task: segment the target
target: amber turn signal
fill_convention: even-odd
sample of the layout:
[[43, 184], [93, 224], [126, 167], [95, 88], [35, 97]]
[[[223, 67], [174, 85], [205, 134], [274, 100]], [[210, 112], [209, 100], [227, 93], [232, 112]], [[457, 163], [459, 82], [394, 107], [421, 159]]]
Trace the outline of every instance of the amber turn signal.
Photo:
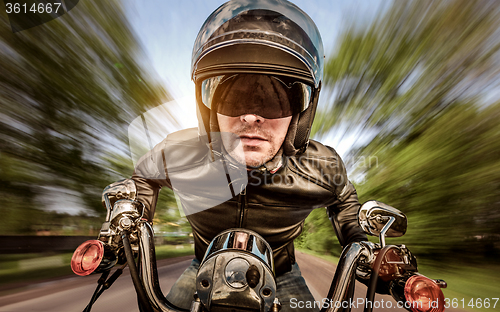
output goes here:
[[410, 309], [414, 312], [444, 312], [444, 297], [439, 283], [422, 275], [414, 275], [407, 280], [405, 285], [404, 292], [406, 300], [410, 304]]
[[75, 251], [72, 257], [71, 262], [71, 267], [74, 273], [81, 276], [85, 276], [90, 274], [96, 270], [100, 265], [103, 258], [105, 249], [104, 245], [101, 241], [95, 240], [89, 240], [80, 245]]

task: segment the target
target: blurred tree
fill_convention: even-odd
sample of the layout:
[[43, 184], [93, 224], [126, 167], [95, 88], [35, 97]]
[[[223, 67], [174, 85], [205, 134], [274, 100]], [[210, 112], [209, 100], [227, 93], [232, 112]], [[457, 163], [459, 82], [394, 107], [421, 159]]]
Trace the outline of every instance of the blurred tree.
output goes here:
[[347, 124], [347, 131], [362, 127], [366, 130], [376, 130], [379, 135], [405, 137], [417, 135], [445, 109], [460, 99], [477, 99], [498, 86], [500, 69], [497, 58], [500, 42], [498, 30], [500, 25], [500, 4], [496, 1], [480, 1], [452, 0], [454, 1], [404, 2], [395, 1], [386, 13], [382, 15], [366, 29], [358, 29], [353, 26], [347, 28], [340, 40], [338, 48], [328, 60], [325, 70], [326, 89], [331, 98], [315, 119], [314, 132], [321, 134], [342, 123]]
[[498, 152], [500, 148], [499, 133], [500, 103], [489, 106], [481, 110], [476, 105], [468, 103], [457, 104], [448, 109], [431, 125], [422, 131], [418, 138], [392, 145], [375, 140], [354, 153], [358, 155], [377, 155], [382, 165], [364, 170], [365, 181], [357, 187], [362, 199], [366, 200], [376, 198], [401, 209], [409, 216], [409, 225], [408, 234], [399, 241], [409, 244], [416, 253], [442, 258], [446, 256], [455, 257], [457, 251], [461, 257], [493, 256], [497, 251], [490, 245], [494, 241], [499, 242], [500, 224], [500, 160]]
[[161, 226], [163, 232], [192, 232], [191, 227], [185, 216], [181, 215], [181, 210], [177, 203], [174, 195], [172, 190], [168, 188], [162, 188], [161, 192], [160, 192], [156, 211], [155, 216], [154, 223]]
[[[15, 34], [11, 32], [6, 13], [0, 12], [0, 102], [2, 106], [0, 113], [0, 193], [4, 201], [2, 212], [9, 218], [2, 218], [1, 232], [26, 231], [25, 225], [30, 221], [23, 213], [41, 206], [34, 198], [48, 187], [57, 187], [77, 191], [87, 206], [101, 213], [100, 193], [105, 186], [119, 177], [119, 170], [112, 170], [103, 158], [122, 158], [128, 154], [126, 125], [143, 111], [166, 101], [170, 97], [154, 75], [131, 29], [118, 0], [106, 1], [82, 1], [69, 13], [48, 23]], [[132, 163], [120, 164], [122, 170]]]
[[324, 218], [326, 213], [324, 209], [314, 209], [305, 221], [303, 231], [299, 237], [294, 242], [297, 247], [304, 248], [327, 254], [332, 254], [336, 256], [339, 256], [342, 250], [341, 246], [336, 238], [335, 232], [328, 218]]
[[355, 159], [366, 159], [370, 156], [378, 158], [377, 166], [360, 165], [354, 175], [363, 178], [357, 189], [361, 200], [378, 199], [403, 210], [409, 217], [409, 233], [401, 240], [416, 248], [415, 252], [440, 257], [446, 254], [458, 260], [457, 253], [477, 256], [479, 252], [493, 254], [491, 241], [499, 242], [500, 206], [500, 186], [499, 127], [500, 107], [491, 97], [500, 80], [499, 52], [500, 42], [500, 1], [418, 1], [404, 2], [394, 1], [388, 11], [366, 28], [351, 26], [344, 32], [337, 49], [328, 60], [325, 76], [328, 104], [318, 111], [313, 130], [319, 135], [334, 131], [360, 131], [361, 135], [373, 138], [366, 145], [351, 152], [349, 156]]

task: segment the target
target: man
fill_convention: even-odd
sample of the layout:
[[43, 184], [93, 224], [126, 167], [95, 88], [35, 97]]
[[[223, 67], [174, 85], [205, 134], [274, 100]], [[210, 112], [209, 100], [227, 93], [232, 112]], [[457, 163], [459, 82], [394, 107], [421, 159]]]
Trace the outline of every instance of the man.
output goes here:
[[[343, 246], [354, 241], [366, 240], [366, 236], [358, 226], [356, 216], [359, 205], [355, 189], [349, 181], [342, 160], [333, 149], [308, 139], [320, 91], [324, 57], [321, 37], [312, 20], [296, 6], [286, 1], [262, 1], [240, 0], [226, 3], [213, 12], [202, 27], [194, 45], [192, 64], [192, 77], [196, 85], [199, 133], [185, 132], [174, 135], [158, 145], [138, 162], [133, 178], [137, 186], [137, 197], [145, 206], [147, 220], [152, 221], [159, 190], [163, 185], [172, 188], [178, 193], [193, 231], [196, 258], [173, 287], [167, 299], [176, 306], [188, 309], [193, 298], [196, 272], [210, 241], [220, 232], [230, 228], [245, 228], [258, 233], [269, 243], [273, 251], [277, 284], [277, 295], [282, 305], [282, 311], [290, 311], [290, 300], [314, 302], [295, 261], [293, 240], [301, 233], [305, 219], [314, 208], [326, 207], [340, 242]], [[230, 189], [230, 196], [221, 200], [220, 193], [211, 182], [216, 171], [223, 171], [227, 177], [220, 189]], [[174, 137], [184, 137], [190, 133], [190, 139], [175, 141]], [[243, 167], [243, 173], [234, 173], [237, 167]], [[219, 160], [220, 166], [210, 166]]]

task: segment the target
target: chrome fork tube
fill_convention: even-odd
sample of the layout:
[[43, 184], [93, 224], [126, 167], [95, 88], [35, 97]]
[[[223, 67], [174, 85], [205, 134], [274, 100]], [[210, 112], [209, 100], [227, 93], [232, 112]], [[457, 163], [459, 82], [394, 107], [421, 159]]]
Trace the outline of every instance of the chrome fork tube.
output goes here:
[[155, 311], [168, 312], [179, 312], [179, 311], [171, 307], [162, 292], [158, 280], [154, 243], [153, 231], [150, 224], [146, 222], [140, 222], [138, 226], [139, 238], [140, 266], [140, 277], [145, 289], [147, 297], [150, 301], [152, 306]]
[[361, 258], [370, 259], [372, 254], [372, 248], [362, 242], [354, 242], [345, 247], [341, 255], [331, 286], [328, 296], [329, 301], [327, 307], [322, 309], [321, 312], [337, 312], [342, 309], [342, 302], [347, 299], [346, 297], [351, 284], [355, 282], [354, 274], [358, 265], [358, 262]]

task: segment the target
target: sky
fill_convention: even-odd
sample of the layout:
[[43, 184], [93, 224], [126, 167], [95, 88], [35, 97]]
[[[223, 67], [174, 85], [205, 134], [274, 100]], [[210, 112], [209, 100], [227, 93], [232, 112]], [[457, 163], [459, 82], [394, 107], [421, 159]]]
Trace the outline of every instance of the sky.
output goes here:
[[[193, 45], [199, 30], [207, 17], [225, 1], [219, 0], [189, 0], [185, 1], [175, 0], [129, 0], [125, 3], [126, 13], [137, 36], [157, 73], [164, 82], [167, 89], [173, 97], [177, 99], [194, 96], [194, 84], [190, 78], [191, 57]], [[335, 44], [342, 27], [352, 20], [368, 23], [373, 18], [383, 0], [365, 0], [351, 1], [329, 0], [291, 0], [314, 20], [322, 36], [326, 57], [335, 49]], [[184, 128], [197, 127], [194, 100], [180, 111], [178, 116]], [[324, 138], [323, 143], [334, 146], [341, 156], [345, 155], [353, 143], [353, 138], [348, 137], [341, 139], [334, 136], [328, 136]], [[320, 105], [324, 99], [320, 96]]]

